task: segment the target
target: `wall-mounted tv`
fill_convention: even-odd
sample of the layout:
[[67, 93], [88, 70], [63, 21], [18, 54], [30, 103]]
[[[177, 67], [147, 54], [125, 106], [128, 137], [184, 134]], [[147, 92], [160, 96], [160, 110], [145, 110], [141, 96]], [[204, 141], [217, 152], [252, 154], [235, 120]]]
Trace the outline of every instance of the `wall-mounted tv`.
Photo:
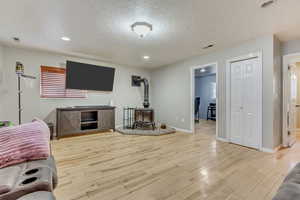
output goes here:
[[93, 65], [70, 61], [67, 61], [66, 68], [66, 88], [69, 89], [90, 90], [99, 91], [113, 91], [113, 85], [114, 81], [115, 69], [113, 68]]

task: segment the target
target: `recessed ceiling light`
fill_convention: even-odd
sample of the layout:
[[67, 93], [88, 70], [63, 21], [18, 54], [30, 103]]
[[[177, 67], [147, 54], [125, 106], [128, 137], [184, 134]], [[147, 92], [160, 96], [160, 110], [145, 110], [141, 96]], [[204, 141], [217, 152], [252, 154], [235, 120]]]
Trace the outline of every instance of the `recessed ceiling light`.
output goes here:
[[266, 1], [261, 4], [261, 8], [265, 8], [269, 6], [274, 3], [275, 3], [276, 0], [268, 0]]
[[132, 31], [139, 35], [141, 38], [145, 37], [148, 33], [152, 31], [153, 29], [152, 25], [146, 22], [135, 22], [135, 23], [131, 25], [131, 27]]
[[149, 60], [150, 58], [150, 56], [144, 56], [142, 57], [146, 60]]
[[206, 70], [207, 69], [203, 68], [199, 71], [202, 73], [206, 72]]
[[65, 36], [60, 38], [65, 41], [69, 41], [72, 40], [68, 37]]

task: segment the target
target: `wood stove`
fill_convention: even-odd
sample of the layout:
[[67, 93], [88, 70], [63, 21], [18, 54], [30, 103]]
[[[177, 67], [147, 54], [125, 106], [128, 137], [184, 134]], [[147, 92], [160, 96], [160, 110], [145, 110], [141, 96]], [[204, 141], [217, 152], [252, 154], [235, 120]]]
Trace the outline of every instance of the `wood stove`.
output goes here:
[[143, 104], [144, 108], [124, 108], [123, 113], [123, 128], [126, 129], [130, 129], [128, 128], [135, 129], [145, 129], [151, 127], [154, 131], [155, 129], [154, 114], [154, 110], [150, 108], [149, 95], [149, 83], [147, 79], [146, 78], [142, 78], [139, 76], [132, 76], [132, 86], [135, 87], [140, 87], [142, 82], [144, 86], [144, 100]]
[[154, 111], [153, 109], [141, 108], [139, 109], [135, 109], [134, 116], [134, 122], [133, 127], [134, 129], [139, 128], [144, 129], [150, 127], [152, 127], [153, 131], [155, 129], [154, 116]]
[[126, 108], [125, 107], [123, 116], [124, 120], [124, 123], [123, 121], [124, 128], [139, 129], [143, 129], [152, 128], [153, 130], [155, 129], [154, 114], [154, 109], [144, 108]]

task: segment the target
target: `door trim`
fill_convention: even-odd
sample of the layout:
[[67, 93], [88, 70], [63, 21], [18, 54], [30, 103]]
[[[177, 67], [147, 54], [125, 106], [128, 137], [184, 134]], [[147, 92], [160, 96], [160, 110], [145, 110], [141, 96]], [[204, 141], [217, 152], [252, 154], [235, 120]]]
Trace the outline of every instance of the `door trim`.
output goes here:
[[190, 123], [191, 130], [194, 134], [195, 132], [195, 118], [194, 113], [195, 101], [194, 103], [195, 95], [195, 70], [203, 68], [214, 65], [216, 66], [216, 94], [216, 117], [216, 139], [218, 139], [220, 123], [219, 116], [219, 94], [219, 75], [218, 62], [214, 62], [212, 63], [208, 63], [208, 64], [191, 67], [190, 71], [191, 73], [191, 92], [190, 90], [191, 98], [191, 104], [190, 108], [191, 118], [191, 125]]
[[257, 58], [258, 58], [259, 65], [258, 74], [260, 74], [258, 80], [258, 85], [261, 91], [257, 97], [259, 101], [258, 108], [258, 115], [259, 139], [258, 150], [262, 151], [262, 143], [263, 139], [262, 130], [262, 101], [263, 103], [262, 94], [262, 66], [263, 66], [262, 62], [263, 54], [262, 56], [262, 51], [258, 51], [258, 52], [251, 53], [233, 58], [227, 60], [226, 63], [226, 136], [228, 141], [231, 142], [231, 134], [230, 136], [231, 130], [231, 126], [230, 128], [231, 120], [230, 114], [231, 106], [230, 102], [231, 90], [230, 84], [231, 76], [230, 69], [231, 63]]
[[283, 91], [282, 98], [282, 112], [283, 116], [282, 121], [282, 144], [284, 147], [288, 147], [289, 145], [288, 133], [287, 120], [287, 105], [288, 101], [287, 94], [287, 90], [288, 72], [288, 66], [293, 63], [298, 62], [300, 62], [300, 53], [293, 53], [295, 54], [291, 54], [285, 55], [283, 56], [283, 60], [282, 71], [283, 75], [282, 80], [283, 84], [282, 93]]

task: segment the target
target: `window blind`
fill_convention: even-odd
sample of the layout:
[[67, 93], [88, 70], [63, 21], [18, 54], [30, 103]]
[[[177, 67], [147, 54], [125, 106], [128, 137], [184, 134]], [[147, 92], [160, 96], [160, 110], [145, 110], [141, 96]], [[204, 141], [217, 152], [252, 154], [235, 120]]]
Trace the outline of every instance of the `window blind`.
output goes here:
[[40, 94], [41, 98], [86, 98], [87, 94], [87, 92], [83, 90], [80, 90], [66, 89], [66, 69], [62, 68], [45, 66], [41, 66], [41, 75], [40, 90]]

